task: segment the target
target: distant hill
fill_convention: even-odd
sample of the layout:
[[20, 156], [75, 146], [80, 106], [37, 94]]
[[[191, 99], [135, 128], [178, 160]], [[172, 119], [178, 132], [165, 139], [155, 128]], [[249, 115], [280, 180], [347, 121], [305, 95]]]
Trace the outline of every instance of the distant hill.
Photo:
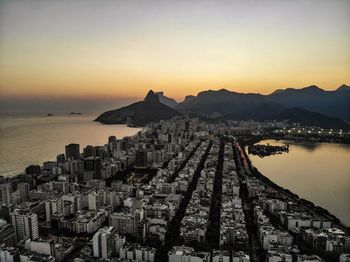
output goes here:
[[299, 123], [305, 126], [315, 126], [330, 129], [330, 128], [339, 129], [350, 130], [350, 125], [344, 121], [340, 119], [309, 111], [304, 109], [298, 108], [286, 108], [278, 104], [270, 103], [247, 110], [226, 115], [223, 117], [227, 119], [242, 120], [253, 120], [258, 121], [273, 120], [282, 121], [287, 120], [291, 123]]
[[175, 108], [178, 104], [176, 100], [172, 98], [170, 98], [166, 96], [164, 96], [164, 92], [156, 92], [156, 95], [158, 95], [159, 99], [160, 102], [172, 108]]
[[157, 122], [161, 120], [166, 120], [172, 118], [173, 116], [180, 115], [181, 113], [165, 105], [159, 101], [159, 97], [151, 89], [143, 101], [137, 102], [125, 107], [118, 109], [105, 112], [94, 120], [104, 124], [124, 124], [129, 123], [135, 126], [144, 126], [150, 122]]
[[326, 91], [316, 86], [311, 86], [300, 89], [287, 88], [287, 89], [272, 93], [271, 95], [266, 96], [267, 100], [279, 103], [287, 107], [296, 107], [319, 113], [349, 121], [350, 121], [350, 86], [343, 85], [334, 91]]
[[336, 89], [336, 91], [350, 91], [350, 86], [343, 84], [343, 85]]
[[253, 103], [256, 106], [262, 105], [266, 102], [263, 95], [257, 94], [245, 94], [229, 91], [225, 89], [220, 89], [222, 90], [214, 91], [212, 90], [200, 92], [196, 97], [192, 97], [189, 101], [180, 103], [175, 109], [186, 112], [191, 112], [196, 113], [202, 115], [209, 115], [213, 114], [218, 115], [224, 115], [235, 112], [246, 110], [250, 108]]

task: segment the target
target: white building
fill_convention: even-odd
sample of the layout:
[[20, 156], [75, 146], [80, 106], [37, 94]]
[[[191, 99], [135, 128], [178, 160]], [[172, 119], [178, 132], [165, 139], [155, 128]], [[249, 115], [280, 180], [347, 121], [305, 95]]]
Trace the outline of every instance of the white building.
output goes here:
[[120, 249], [123, 247], [126, 242], [126, 237], [124, 236], [118, 235], [120, 234], [115, 234], [115, 248], [116, 254], [118, 257], [120, 253]]
[[132, 260], [130, 261], [145, 262], [154, 262], [154, 259], [156, 250], [155, 248], [147, 247], [136, 244], [127, 244], [125, 245], [120, 250], [120, 258], [125, 259]]
[[267, 254], [266, 262], [292, 262], [292, 256], [289, 254], [282, 253], [278, 252], [270, 251]]
[[50, 199], [45, 201], [46, 220], [47, 221], [51, 221], [51, 217], [55, 215], [55, 216], [59, 216], [63, 214], [63, 202], [61, 198], [56, 198], [58, 199]]
[[17, 241], [24, 239], [35, 239], [39, 237], [38, 219], [36, 214], [29, 211], [16, 209], [12, 214], [11, 212], [11, 220], [12, 224], [14, 227]]
[[3, 262], [15, 262], [19, 261], [19, 252], [17, 248], [11, 247], [0, 247], [0, 261]]
[[29, 238], [25, 244], [26, 249], [32, 252], [45, 255], [51, 256], [55, 256], [55, 244], [53, 240], [51, 239], [44, 239], [30, 240]]
[[341, 254], [339, 258], [339, 262], [350, 262], [350, 254]]
[[213, 250], [212, 261], [213, 262], [230, 262], [230, 252], [226, 252], [217, 250]]
[[104, 258], [106, 259], [111, 257], [114, 253], [115, 249], [115, 229], [112, 227], [105, 227], [100, 229], [94, 234], [93, 239], [93, 254], [95, 257]]
[[92, 192], [88, 194], [88, 206], [89, 210], [96, 210], [100, 208], [99, 194], [96, 193], [96, 192]]
[[209, 253], [196, 253], [193, 248], [185, 246], [174, 246], [172, 250], [168, 252], [168, 261], [171, 262], [208, 262], [209, 260]]

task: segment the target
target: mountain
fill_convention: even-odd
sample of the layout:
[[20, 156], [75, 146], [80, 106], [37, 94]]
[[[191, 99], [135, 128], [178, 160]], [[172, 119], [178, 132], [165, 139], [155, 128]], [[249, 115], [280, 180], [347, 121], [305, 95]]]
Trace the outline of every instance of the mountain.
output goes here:
[[182, 103], [187, 103], [192, 101], [195, 97], [196, 96], [191, 95], [187, 95]]
[[291, 122], [297, 122], [305, 126], [315, 126], [328, 129], [332, 128], [339, 129], [350, 130], [350, 125], [342, 120], [337, 118], [331, 117], [318, 113], [298, 108], [292, 107], [294, 108], [288, 108], [282, 111], [277, 115], [275, 117], [276, 120], [282, 120], [287, 119]]
[[186, 112], [192, 112], [201, 115], [224, 115], [240, 111], [249, 109], [252, 102], [257, 106], [266, 103], [264, 96], [260, 94], [245, 94], [229, 91], [225, 89], [220, 89], [222, 90], [214, 91], [212, 90], [200, 92], [196, 97], [194, 97], [189, 101], [185, 103], [183, 102], [179, 104], [175, 109]]
[[336, 89], [336, 91], [350, 91], [350, 86], [343, 84], [343, 85]]
[[105, 124], [131, 124], [134, 126], [144, 126], [152, 121], [157, 122], [161, 120], [166, 120], [180, 114], [179, 112], [161, 103], [157, 94], [150, 90], [143, 101], [137, 102], [125, 107], [118, 109], [105, 112], [95, 119], [95, 121]]
[[300, 89], [287, 88], [287, 89], [277, 92], [271, 93], [273, 94], [266, 96], [269, 101], [277, 102], [287, 107], [296, 107], [319, 113], [349, 121], [350, 121], [350, 90], [348, 86], [344, 85], [333, 91], [327, 91], [323, 90], [316, 86], [311, 86]]
[[339, 129], [350, 130], [350, 125], [343, 120], [299, 108], [286, 108], [276, 103], [270, 103], [247, 110], [226, 115], [225, 118], [227, 119], [242, 120], [255, 120], [257, 121], [274, 120], [282, 121], [287, 120], [291, 123], [299, 123], [305, 126], [315, 126], [323, 128], [332, 128]]
[[156, 92], [156, 95], [158, 95], [159, 99], [160, 102], [172, 108], [175, 108], [178, 104], [176, 100], [175, 99], [164, 96], [164, 92]]
[[326, 91], [314, 85], [299, 89], [290, 88], [284, 89], [279, 89], [269, 95], [239, 93], [230, 91], [223, 89], [215, 91], [211, 90], [201, 92], [189, 101], [180, 103], [175, 109], [186, 112], [194, 112], [198, 114], [209, 116], [223, 116], [229, 114], [235, 114], [270, 103], [276, 103], [286, 108], [298, 108], [336, 118], [339, 118], [346, 121], [350, 121], [350, 90], [349, 86], [344, 85], [334, 91]]

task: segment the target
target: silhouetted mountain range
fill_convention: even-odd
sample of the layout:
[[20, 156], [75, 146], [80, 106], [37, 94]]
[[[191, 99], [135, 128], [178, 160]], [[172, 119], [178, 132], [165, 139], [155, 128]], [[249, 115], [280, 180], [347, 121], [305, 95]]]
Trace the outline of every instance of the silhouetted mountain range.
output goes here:
[[[152, 121], [158, 121], [162, 119], [168, 119], [175, 115], [183, 113], [189, 113], [204, 117], [223, 119], [247, 120], [249, 119], [261, 121], [266, 120], [288, 120], [291, 122], [298, 122], [304, 125], [313, 126], [317, 126], [325, 128], [338, 128], [349, 129], [349, 124], [344, 121], [350, 121], [350, 86], [343, 85], [334, 91], [326, 91], [316, 86], [311, 86], [299, 89], [290, 88], [277, 90], [271, 94], [267, 95], [248, 93], [249, 94], [230, 91], [223, 89], [215, 91], [211, 90], [201, 92], [196, 96], [187, 96], [183, 102], [178, 103], [173, 99], [164, 96], [163, 92], [154, 93], [150, 91], [145, 100], [117, 110], [109, 111], [100, 116], [95, 120], [100, 122], [109, 124], [116, 123], [125, 123], [128, 116], [134, 125], [142, 125]], [[153, 100], [151, 104], [149, 100]]]
[[275, 92], [268, 96], [266, 96], [269, 101], [277, 102], [286, 107], [298, 107], [307, 110], [350, 121], [350, 86], [343, 85], [334, 91], [326, 91], [315, 86], [306, 87], [301, 89], [294, 89], [290, 88], [283, 90], [279, 92]]
[[187, 103], [181, 103], [175, 108], [178, 110], [195, 112], [201, 114], [210, 114], [214, 113], [224, 115], [243, 111], [266, 104], [273, 103], [277, 103], [283, 107], [295, 107], [350, 121], [350, 86], [343, 85], [334, 91], [326, 91], [316, 86], [311, 86], [300, 89], [289, 88], [282, 90], [277, 90], [270, 95], [252, 94], [239, 93], [230, 91], [223, 89], [216, 91], [209, 90], [209, 91], [200, 92], [197, 96]]

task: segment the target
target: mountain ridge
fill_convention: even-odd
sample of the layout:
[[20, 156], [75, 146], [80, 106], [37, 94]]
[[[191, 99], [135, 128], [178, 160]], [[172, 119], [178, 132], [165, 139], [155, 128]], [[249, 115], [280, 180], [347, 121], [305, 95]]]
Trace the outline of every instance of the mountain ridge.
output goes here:
[[191, 101], [179, 103], [176, 109], [180, 111], [196, 111], [194, 112], [205, 114], [216, 109], [221, 113], [226, 114], [244, 110], [248, 105], [259, 106], [263, 104], [271, 102], [278, 103], [286, 107], [295, 107], [341, 119], [346, 121], [350, 121], [350, 86], [344, 85], [333, 91], [327, 91], [320, 88], [315, 85], [311, 85], [303, 88], [294, 88], [278, 89], [270, 94], [266, 95], [255, 93], [240, 93], [233, 91], [228, 91], [227, 89], [200, 91], [197, 96], [192, 97]]
[[270, 120], [288, 120], [291, 122], [298, 122], [304, 125], [318, 126], [325, 128], [337, 128], [350, 129], [349, 123], [344, 122], [350, 120], [350, 86], [344, 85], [333, 91], [326, 91], [314, 85], [299, 89], [293, 88], [280, 89], [268, 95], [256, 93], [241, 93], [225, 89], [201, 91], [195, 96], [186, 96], [182, 102], [178, 103], [173, 99], [165, 96], [163, 92], [154, 92], [150, 90], [143, 101], [137, 102], [128, 106], [106, 112], [101, 115], [95, 120], [105, 124], [121, 124], [126, 123], [137, 126], [142, 126], [152, 122], [169, 119], [174, 116], [184, 114], [189, 114], [214, 119], [218, 119], [255, 120], [259, 121]]
[[175, 108], [178, 104], [178, 103], [175, 99], [165, 96], [163, 91], [160, 91], [155, 93], [157, 96], [158, 94], [159, 101], [164, 104], [172, 108]]

